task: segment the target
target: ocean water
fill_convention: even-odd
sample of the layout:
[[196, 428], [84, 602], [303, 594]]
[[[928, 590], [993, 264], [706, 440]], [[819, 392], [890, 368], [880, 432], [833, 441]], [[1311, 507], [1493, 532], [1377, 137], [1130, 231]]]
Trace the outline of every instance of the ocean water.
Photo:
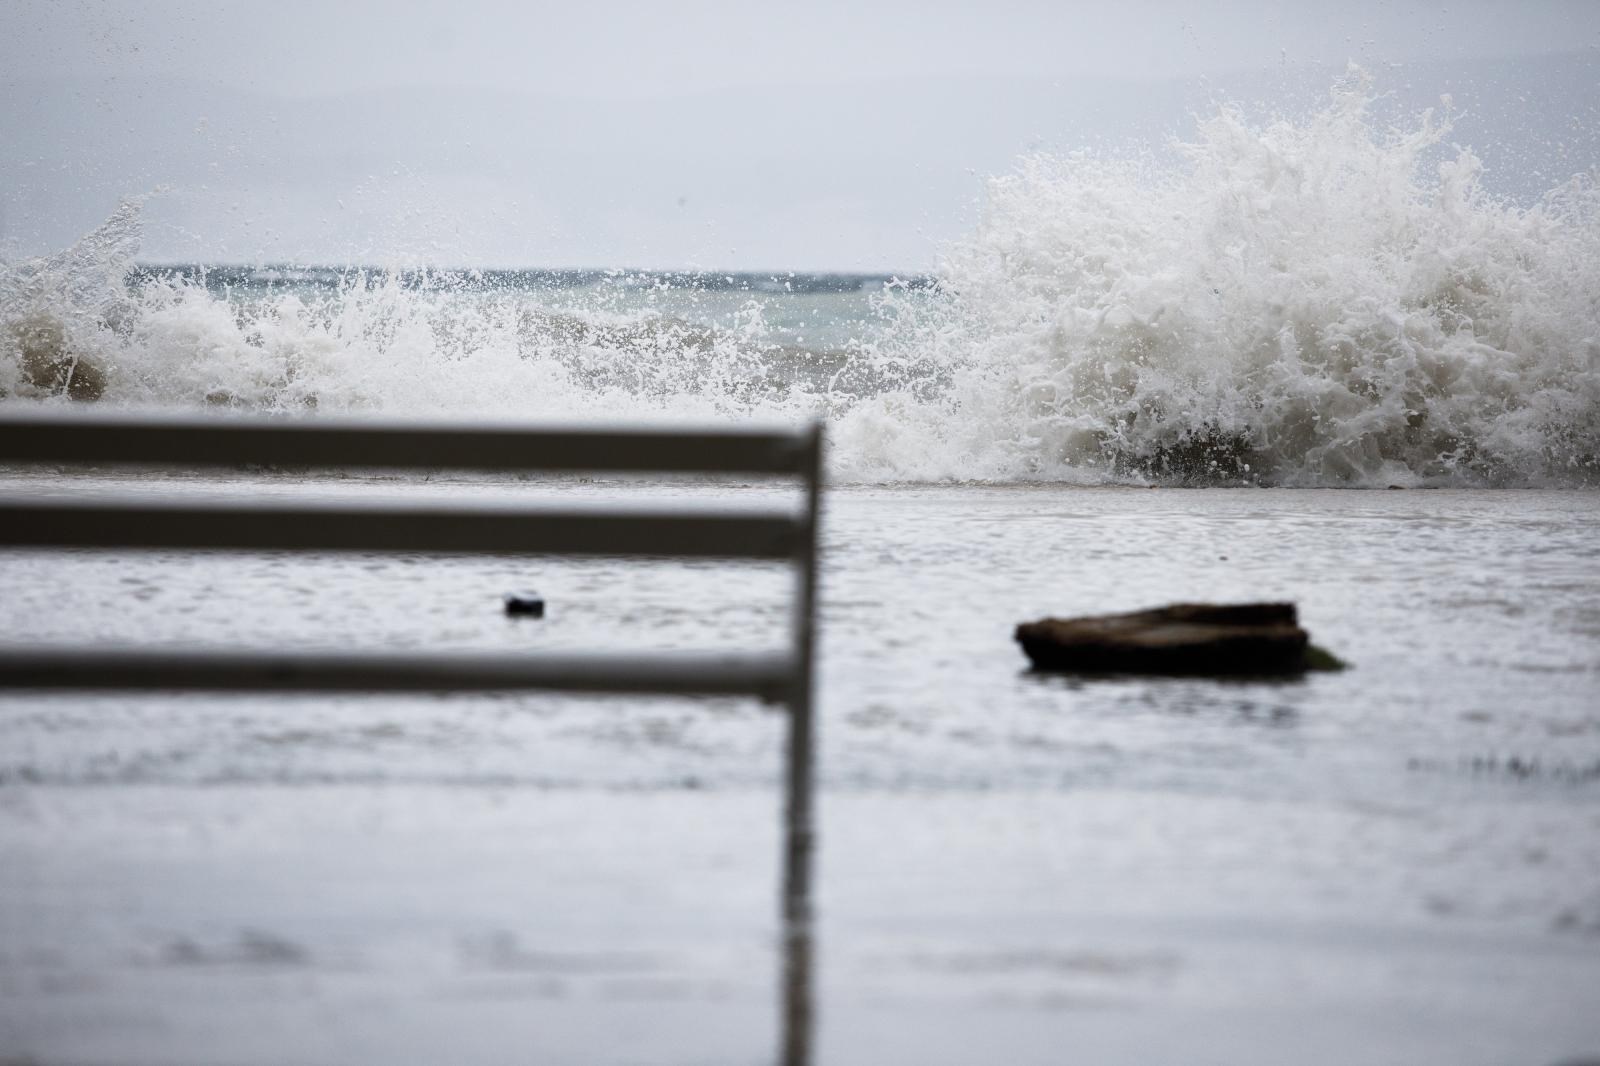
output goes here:
[[1354, 74], [1318, 113], [1268, 122], [1222, 108], [1162, 159], [1092, 155], [1030, 158], [991, 184], [982, 222], [925, 277], [675, 275], [643, 272], [406, 272], [318, 267], [136, 270], [140, 206], [133, 200], [71, 250], [1, 270], [0, 392], [47, 397], [77, 360], [103, 379], [101, 403], [295, 412], [309, 409], [530, 417], [829, 419], [835, 479], [853, 483], [1009, 481], [1381, 486], [1560, 486], [1592, 484], [1599, 466], [1600, 189], [1592, 173], [1575, 174], [1529, 205], [1490, 196], [1476, 155], [1451, 143], [1449, 118], [1426, 113], [1399, 127], [1374, 118], [1375, 93]]
[[[1489, 198], [1440, 119], [1379, 127], [1358, 80], [1308, 118], [1265, 123], [1220, 110], [1172, 165], [1091, 156], [1031, 160], [993, 184], [983, 224], [927, 277], [399, 271], [313, 266], [137, 268], [137, 203], [62, 255], [0, 271], [0, 404], [73, 406], [73, 377], [104, 406], [283, 414], [692, 420], [824, 418], [830, 447], [821, 615], [817, 1060], [830, 1064], [1115, 1061], [1574, 1063], [1600, 1050], [1600, 595], [1600, 194], [1582, 174], [1521, 207]], [[0, 699], [0, 1057], [43, 1062], [748, 1062], [770, 1059], [777, 1040], [778, 717], [741, 701], [21, 696]], [[422, 648], [767, 647], [782, 641], [788, 579], [773, 568], [535, 560], [14, 552], [0, 559], [0, 641]], [[1018, 621], [1190, 600], [1294, 599], [1312, 636], [1354, 666], [1292, 683], [1070, 679], [1031, 675], [1009, 634]], [[725, 483], [174, 473], [11, 471], [4, 488], [69, 493], [773, 501], [783, 490]], [[533, 584], [552, 605], [538, 623], [503, 618], [499, 594]]]
[[[827, 499], [819, 701], [818, 1062], [1058, 1062], [1065, 1047], [1102, 1061], [1347, 1062], [1353, 1046], [1374, 1062], [1561, 1063], [1600, 1045], [1592, 989], [1600, 985], [1600, 551], [1593, 491], [1171, 489], [1010, 486], [839, 487]], [[590, 1061], [761, 1062], [777, 1044], [777, 871], [782, 724], [777, 713], [742, 701], [570, 700], [534, 695], [485, 698], [8, 697], [0, 707], [0, 1043], [46, 1062]], [[777, 647], [786, 621], [787, 574], [767, 568], [522, 560], [37, 553], [6, 558], [0, 629], [8, 641], [419, 648]], [[1009, 632], [1039, 615], [1127, 608], [1180, 599], [1295, 599], [1314, 638], [1354, 663], [1350, 671], [1279, 683], [1066, 679], [1031, 675]], [[628, 486], [277, 477], [142, 484], [161, 492], [586, 499], [636, 496]], [[533, 584], [551, 604], [543, 621], [506, 620], [499, 594]], [[643, 490], [657, 501], [728, 493], [743, 503], [779, 490], [691, 484]], [[85, 494], [126, 484], [49, 477], [27, 488]]]

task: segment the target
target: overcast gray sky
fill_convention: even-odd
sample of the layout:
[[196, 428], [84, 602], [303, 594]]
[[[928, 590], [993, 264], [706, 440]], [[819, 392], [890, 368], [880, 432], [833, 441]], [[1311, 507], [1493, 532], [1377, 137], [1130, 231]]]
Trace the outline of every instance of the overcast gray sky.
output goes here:
[[953, 3], [938, 0], [780, 3], [677, 0], [547, 3], [486, 0], [468, 3], [145, 0], [86, 3], [69, 0], [6, 0], [0, 62], [11, 77], [63, 74], [174, 74], [289, 95], [314, 95], [375, 87], [446, 85], [633, 98], [730, 87], [928, 75], [1181, 76], [1289, 61], [1444, 59], [1511, 53], [1536, 53], [1600, 44], [1600, 16], [1593, 0], [1538, 4], [1478, 0], [1424, 3], [1007, 2]]
[[[1426, 101], [1451, 88], [1441, 70], [1489, 70], [1483, 60], [1577, 52], [1600, 57], [1600, 3], [1549, 3], [935, 3], [450, 3], [5, 0], [0, 5], [0, 91], [4, 91], [0, 252], [38, 255], [106, 216], [119, 196], [166, 190], [150, 201], [147, 255], [157, 259], [441, 260], [456, 264], [919, 268], [969, 220], [980, 177], [1034, 148], [1065, 148], [1121, 133], [1155, 138], [1192, 104], [1194, 78], [1361, 61]], [[1421, 66], [1436, 84], [1412, 85], [1392, 65]], [[1152, 87], [1187, 81], [1187, 96]], [[1104, 79], [1140, 80], [1123, 91]]]

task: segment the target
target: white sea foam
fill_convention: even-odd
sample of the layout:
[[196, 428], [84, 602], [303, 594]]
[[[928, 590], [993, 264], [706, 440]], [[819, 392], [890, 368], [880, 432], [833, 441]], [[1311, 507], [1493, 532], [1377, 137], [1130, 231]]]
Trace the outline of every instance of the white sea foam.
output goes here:
[[950, 369], [953, 385], [931, 406], [872, 400], [882, 417], [847, 430], [871, 441], [885, 472], [987, 477], [1081, 477], [1087, 472], [1194, 480], [1260, 479], [1303, 484], [1586, 481], [1600, 475], [1600, 197], [1592, 175], [1576, 177], [1527, 210], [1494, 201], [1479, 186], [1480, 163], [1469, 149], [1441, 151], [1450, 124], [1425, 114], [1410, 129], [1377, 129], [1365, 80], [1353, 73], [1325, 109], [1303, 122], [1254, 123], [1230, 107], [1201, 122], [1196, 141], [1178, 146], [1179, 166], [1088, 156], [1028, 159], [1015, 174], [994, 181], [979, 231], [950, 252], [941, 272], [944, 296], [903, 342]]
[[1372, 116], [1373, 92], [1354, 72], [1323, 110], [1302, 120], [1255, 121], [1237, 108], [1221, 107], [1163, 162], [1088, 154], [1024, 159], [1014, 174], [992, 180], [981, 225], [945, 255], [936, 291], [890, 290], [873, 331], [845, 349], [818, 350], [786, 342], [767, 323], [786, 294], [754, 292], [715, 326], [697, 324], [693, 306], [664, 312], [644, 285], [603, 286], [553, 309], [548, 298], [447, 275], [424, 282], [385, 273], [345, 273], [335, 289], [259, 290], [243, 298], [176, 277], [122, 285], [137, 250], [137, 206], [129, 203], [103, 228], [60, 256], [0, 270], [0, 391], [38, 400], [53, 386], [28, 370], [18, 323], [59, 322], [63, 355], [104, 369], [106, 404], [572, 417], [791, 418], [821, 411], [832, 423], [834, 470], [851, 481], [1108, 480], [1308, 484], [1584, 484], [1600, 480], [1600, 192], [1592, 175], [1578, 175], [1529, 208], [1497, 201], [1482, 190], [1477, 156], [1448, 144], [1449, 120], [1423, 114], [1405, 128], [1384, 128]]

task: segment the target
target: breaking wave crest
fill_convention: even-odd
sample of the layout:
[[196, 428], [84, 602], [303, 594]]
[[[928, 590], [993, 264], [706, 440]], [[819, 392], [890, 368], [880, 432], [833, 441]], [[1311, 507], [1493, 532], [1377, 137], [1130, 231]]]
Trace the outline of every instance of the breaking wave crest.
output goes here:
[[[1408, 130], [1377, 130], [1365, 81], [1354, 74], [1325, 109], [1301, 124], [1278, 120], [1260, 129], [1230, 107], [1201, 122], [1196, 141], [1178, 146], [1178, 166], [1090, 156], [1032, 159], [992, 185], [979, 231], [950, 252], [941, 274], [943, 294], [910, 343], [950, 368], [954, 383], [943, 398], [948, 463], [986, 477], [1073, 477], [1089, 471], [1142, 478], [1316, 484], [1585, 482], [1600, 476], [1600, 197], [1592, 176], [1579, 176], [1527, 210], [1493, 200], [1479, 186], [1480, 163], [1469, 149], [1442, 150], [1450, 125], [1425, 114]], [[907, 454], [920, 451], [928, 427], [904, 433]]]
[[1478, 157], [1448, 144], [1449, 120], [1424, 113], [1405, 128], [1381, 127], [1365, 77], [1354, 72], [1309, 119], [1255, 122], [1238, 108], [1221, 107], [1163, 161], [1086, 154], [1031, 158], [993, 182], [977, 231], [947, 251], [932, 288], [888, 286], [866, 315], [824, 346], [773, 325], [791, 295], [750, 291], [701, 314], [695, 293], [645, 275], [575, 291], [562, 301], [464, 274], [337, 273], [326, 287], [271, 286], [242, 292], [195, 275], [146, 273], [127, 284], [137, 251], [137, 204], [61, 256], [0, 269], [0, 402], [72, 397], [122, 405], [609, 418], [829, 418], [836, 474], [854, 481], [1019, 480], [1315, 485], [1588, 484], [1600, 481], [1600, 192], [1592, 175], [1578, 175], [1530, 207], [1495, 200], [1482, 190]]

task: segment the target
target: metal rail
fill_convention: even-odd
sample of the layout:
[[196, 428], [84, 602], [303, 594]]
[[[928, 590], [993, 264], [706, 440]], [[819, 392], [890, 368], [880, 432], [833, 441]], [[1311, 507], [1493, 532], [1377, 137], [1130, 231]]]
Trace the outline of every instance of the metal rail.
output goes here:
[[221, 418], [212, 416], [119, 414], [92, 418], [65, 418], [51, 412], [7, 412], [0, 420], [0, 462], [129, 465], [326, 467], [330, 468], [639, 473], [685, 473], [781, 476], [804, 475], [812, 442], [810, 434], [781, 429], [705, 428], [692, 431], [645, 428], [543, 427], [515, 424], [435, 422], [427, 425], [332, 417], [310, 420]]
[[0, 413], [0, 465], [236, 467], [705, 474], [792, 478], [804, 488], [800, 511], [588, 510], [437, 504], [425, 506], [276, 499], [201, 501], [126, 495], [68, 498], [36, 495], [0, 498], [0, 548], [185, 549], [542, 554], [784, 560], [795, 566], [796, 588], [789, 652], [781, 655], [519, 656], [463, 654], [213, 651], [125, 648], [0, 648], [0, 689], [278, 691], [487, 691], [519, 689], [598, 693], [750, 696], [788, 705], [781, 898], [784, 949], [779, 1060], [786, 1066], [810, 1063], [812, 1031], [813, 692], [822, 430], [566, 428], [320, 419], [308, 421], [177, 416], [64, 416], [53, 411]]
[[406, 654], [227, 652], [198, 653], [118, 647], [86, 651], [20, 647], [0, 650], [0, 675], [8, 686], [39, 689], [171, 691], [176, 677], [184, 678], [181, 687], [214, 691], [480, 692], [535, 689], [580, 693], [752, 696], [770, 702], [784, 702], [793, 679], [793, 659], [782, 655], [673, 655], [643, 656], [577, 655], [526, 657], [461, 653], [446, 655]]
[[184, 502], [124, 496], [83, 499], [22, 496], [0, 499], [0, 547], [276, 550], [595, 556], [638, 555], [689, 558], [787, 560], [796, 558], [807, 527], [789, 514], [751, 512], [569, 510], [437, 504], [421, 507], [369, 502], [361, 504], [274, 500]]

